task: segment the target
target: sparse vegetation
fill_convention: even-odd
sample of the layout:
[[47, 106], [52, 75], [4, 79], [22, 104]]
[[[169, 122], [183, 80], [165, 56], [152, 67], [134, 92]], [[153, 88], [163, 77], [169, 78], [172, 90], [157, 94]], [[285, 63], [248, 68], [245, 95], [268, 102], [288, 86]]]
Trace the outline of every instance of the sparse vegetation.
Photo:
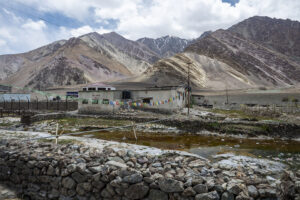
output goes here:
[[276, 120], [276, 117], [269, 116], [265, 115], [261, 115], [258, 113], [251, 113], [246, 111], [245, 109], [241, 110], [229, 110], [217, 109], [213, 109], [212, 112], [227, 115], [228, 117], [235, 118], [239, 118], [248, 120], [252, 121], [265, 120]]
[[259, 90], [267, 90], [267, 88], [265, 87], [259, 87]]
[[96, 126], [94, 125], [101, 126], [108, 126], [106, 127], [113, 126], [120, 126], [127, 125], [132, 122], [131, 121], [125, 120], [116, 120], [110, 119], [92, 118], [64, 118], [66, 119], [62, 119], [58, 120], [59, 125], [64, 126]]
[[282, 100], [282, 102], [289, 102], [289, 98], [287, 97], [283, 97]]

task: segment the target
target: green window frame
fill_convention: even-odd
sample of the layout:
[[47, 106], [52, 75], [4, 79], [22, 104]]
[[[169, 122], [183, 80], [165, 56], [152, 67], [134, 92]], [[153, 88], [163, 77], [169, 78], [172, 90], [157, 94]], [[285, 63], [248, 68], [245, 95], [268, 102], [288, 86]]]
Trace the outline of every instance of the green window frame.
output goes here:
[[88, 100], [87, 99], [83, 99], [82, 102], [82, 104], [88, 104]]
[[103, 99], [102, 104], [109, 104], [109, 99]]
[[99, 103], [98, 99], [93, 99], [92, 102], [92, 104], [99, 104]]

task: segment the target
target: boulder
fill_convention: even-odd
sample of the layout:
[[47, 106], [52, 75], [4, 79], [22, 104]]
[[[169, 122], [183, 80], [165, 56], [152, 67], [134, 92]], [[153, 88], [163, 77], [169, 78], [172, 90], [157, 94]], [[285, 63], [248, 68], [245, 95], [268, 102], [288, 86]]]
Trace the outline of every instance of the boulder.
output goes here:
[[81, 183], [86, 181], [86, 177], [78, 172], [74, 172], [73, 174], [72, 172], [72, 177], [77, 183]]
[[235, 195], [237, 195], [242, 191], [245, 186], [244, 185], [239, 183], [232, 182], [227, 185], [227, 190], [231, 193]]
[[138, 183], [136, 184], [130, 185], [128, 189], [125, 190], [125, 196], [130, 199], [140, 199], [144, 198], [147, 194], [149, 190], [149, 187], [145, 185], [142, 183]]
[[195, 196], [196, 194], [196, 193], [192, 187], [190, 187], [186, 188], [183, 192], [182, 195], [188, 197]]
[[139, 173], [134, 173], [136, 174], [129, 175], [124, 177], [123, 180], [124, 182], [132, 184], [141, 182], [143, 180], [143, 176]]
[[127, 168], [127, 165], [122, 163], [111, 160], [111, 161], [106, 162], [106, 165], [109, 165], [121, 168]]
[[159, 183], [159, 187], [162, 191], [170, 193], [177, 192], [183, 192], [184, 190], [183, 183], [179, 181], [169, 178], [166, 178], [162, 179]]
[[195, 161], [191, 161], [188, 166], [192, 168], [196, 168], [205, 166], [206, 165], [205, 161], [199, 160], [193, 160]]
[[71, 189], [75, 188], [76, 184], [76, 183], [72, 178], [68, 177], [64, 178], [63, 177], [62, 183], [63, 187], [68, 188], [66, 189]]
[[151, 189], [149, 193], [148, 199], [151, 200], [168, 200], [168, 194], [160, 190], [155, 189]]
[[250, 185], [246, 188], [248, 189], [248, 193], [251, 197], [256, 198], [258, 195], [258, 191], [256, 187], [252, 185]]
[[195, 200], [219, 200], [220, 198], [217, 192], [215, 191], [207, 193], [205, 193], [196, 195]]
[[224, 192], [222, 195], [221, 200], [234, 200], [234, 195], [233, 194], [228, 192]]
[[208, 189], [207, 185], [203, 184], [199, 184], [193, 187], [194, 191], [195, 191], [199, 194], [206, 193], [208, 192]]

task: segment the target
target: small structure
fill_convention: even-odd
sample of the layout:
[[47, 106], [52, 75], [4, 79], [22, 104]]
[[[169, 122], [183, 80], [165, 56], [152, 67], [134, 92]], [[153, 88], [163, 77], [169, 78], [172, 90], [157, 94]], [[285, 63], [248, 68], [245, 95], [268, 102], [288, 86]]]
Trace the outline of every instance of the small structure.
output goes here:
[[10, 101], [30, 101], [31, 94], [30, 96], [30, 94], [14, 93], [3, 93], [5, 94], [0, 94], [0, 102], [7, 101], [7, 102]]
[[69, 97], [73, 99], [76, 98], [78, 98], [78, 92], [67, 92], [66, 95], [67, 99]]
[[11, 93], [12, 89], [12, 87], [11, 86], [1, 85], [0, 86], [0, 93]]
[[111, 90], [116, 90], [116, 88], [102, 83], [95, 83], [88, 85], [84, 87], [83, 86], [83, 91], [96, 91]]
[[200, 105], [202, 105], [206, 103], [205, 96], [203, 95], [192, 94], [192, 100], [193, 104]]
[[186, 101], [187, 91], [184, 86], [172, 86], [156, 87], [137, 90], [118, 90], [111, 86], [105, 86], [99, 87], [99, 84], [96, 85], [97, 89], [89, 90], [90, 86], [84, 87], [84, 91], [79, 92], [79, 98], [78, 107], [79, 113], [91, 114], [104, 113], [113, 113], [122, 108], [129, 108], [147, 110], [155, 111], [159, 112], [170, 113], [180, 109], [186, 106]]

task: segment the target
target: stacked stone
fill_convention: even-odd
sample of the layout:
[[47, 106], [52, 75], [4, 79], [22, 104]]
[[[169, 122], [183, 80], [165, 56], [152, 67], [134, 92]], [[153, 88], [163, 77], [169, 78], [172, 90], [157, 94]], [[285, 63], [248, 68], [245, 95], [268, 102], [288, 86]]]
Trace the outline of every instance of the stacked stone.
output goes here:
[[35, 199], [78, 199], [82, 200], [89, 199], [114, 199], [118, 200], [135, 199], [161, 200], [174, 199], [190, 200], [194, 199], [201, 200], [266, 199], [274, 199], [281, 198], [292, 199], [299, 198], [300, 184], [296, 175], [292, 174], [286, 174], [284, 179], [276, 180], [271, 183], [265, 178], [266, 174], [255, 174], [255, 172], [242, 169], [230, 171], [215, 167], [207, 160], [192, 156], [179, 155], [175, 153], [169, 153], [161, 155], [149, 155], [137, 154], [130, 150], [97, 149], [75, 144], [63, 145], [54, 145], [49, 143], [27, 142], [8, 140], [2, 141], [0, 147], [0, 181], [18, 187], [23, 195]]

